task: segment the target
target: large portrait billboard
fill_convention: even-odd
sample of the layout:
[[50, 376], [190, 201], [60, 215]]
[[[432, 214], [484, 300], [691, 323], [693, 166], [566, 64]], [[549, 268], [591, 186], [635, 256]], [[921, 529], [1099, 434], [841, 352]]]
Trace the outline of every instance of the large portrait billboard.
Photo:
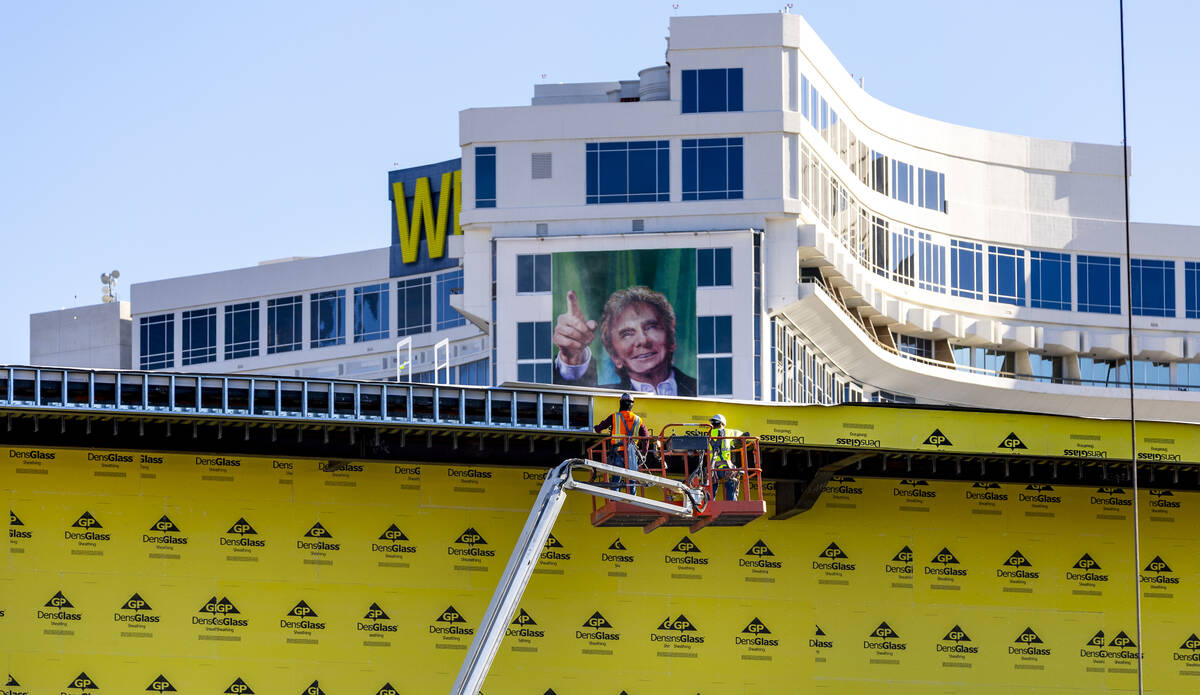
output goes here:
[[627, 390], [650, 391], [666, 395], [697, 396], [696, 317], [696, 249], [653, 249], [552, 253], [553, 312], [556, 319], [552, 330], [553, 383]]

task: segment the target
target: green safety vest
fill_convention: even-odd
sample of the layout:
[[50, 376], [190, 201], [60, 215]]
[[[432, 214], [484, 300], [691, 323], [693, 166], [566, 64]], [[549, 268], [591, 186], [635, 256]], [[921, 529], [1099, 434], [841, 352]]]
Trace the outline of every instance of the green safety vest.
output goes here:
[[732, 446], [732, 438], [741, 436], [741, 431], [727, 428], [711, 428], [708, 443], [708, 448], [714, 468], [734, 468], [731, 454]]

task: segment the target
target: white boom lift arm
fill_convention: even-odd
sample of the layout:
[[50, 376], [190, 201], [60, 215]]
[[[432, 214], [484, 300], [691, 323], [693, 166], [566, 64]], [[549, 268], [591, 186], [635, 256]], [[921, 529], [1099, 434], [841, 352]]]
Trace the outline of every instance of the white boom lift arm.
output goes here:
[[[568, 490], [577, 490], [591, 495], [634, 505], [644, 509], [672, 516], [691, 518], [703, 504], [705, 492], [674, 480], [581, 458], [568, 459], [548, 472], [530, 515], [522, 531], [478, 629], [451, 691], [451, 695], [478, 695], [510, 622], [515, 613], [553, 526], [560, 512]], [[679, 493], [683, 504], [673, 504], [627, 493], [620, 490], [575, 480], [571, 474], [575, 471], [606, 473], [615, 478], [661, 488]]]

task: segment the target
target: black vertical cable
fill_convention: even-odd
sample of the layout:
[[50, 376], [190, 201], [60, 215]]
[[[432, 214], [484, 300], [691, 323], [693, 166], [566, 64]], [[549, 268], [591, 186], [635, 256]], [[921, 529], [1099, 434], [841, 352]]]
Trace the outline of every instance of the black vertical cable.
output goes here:
[[[1123, 162], [1123, 179], [1126, 271], [1127, 331], [1127, 363], [1129, 367], [1129, 394], [1130, 458], [1133, 504], [1133, 524], [1134, 578], [1137, 644], [1136, 649], [1140, 652], [1143, 643], [1142, 626], [1142, 611], [1140, 587], [1140, 535], [1139, 490], [1137, 466], [1137, 434], [1135, 412], [1133, 321], [1130, 206], [1129, 199], [1129, 167], [1127, 121], [1125, 39], [1124, 24], [1124, 1], [1119, 0], [1120, 49], [1121, 67], [1121, 100], [1122, 132], [1121, 151]], [[1144, 694], [1143, 665], [1140, 656], [1136, 659], [1139, 695]]]

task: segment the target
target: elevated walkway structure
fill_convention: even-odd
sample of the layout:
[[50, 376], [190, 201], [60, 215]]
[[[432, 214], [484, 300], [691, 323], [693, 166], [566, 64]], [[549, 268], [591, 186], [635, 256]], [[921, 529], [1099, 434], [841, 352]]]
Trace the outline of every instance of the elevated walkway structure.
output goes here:
[[[497, 388], [281, 377], [0, 366], [0, 444], [184, 452], [223, 451], [248, 455], [286, 456], [339, 461], [412, 461], [488, 465], [554, 466], [570, 455], [605, 460], [592, 424], [618, 407], [613, 393], [526, 384]], [[731, 425], [752, 434], [754, 453], [745, 452], [738, 505], [718, 506], [705, 523], [720, 526], [757, 513], [763, 496], [752, 487], [773, 488], [775, 503], [766, 513], [778, 519], [806, 511], [836, 476], [905, 478], [1107, 486], [1129, 484], [1131, 451], [1128, 421], [943, 407], [879, 404], [801, 406], [645, 396], [635, 408], [649, 424], [703, 422], [716, 411], [728, 415]], [[1163, 489], [1200, 489], [1200, 425], [1140, 420], [1136, 451], [1141, 485]], [[701, 450], [708, 426], [674, 425], [656, 436], [654, 469], [671, 476], [686, 476], [701, 468]], [[617, 505], [596, 511], [598, 524], [647, 526], [645, 517]]]

